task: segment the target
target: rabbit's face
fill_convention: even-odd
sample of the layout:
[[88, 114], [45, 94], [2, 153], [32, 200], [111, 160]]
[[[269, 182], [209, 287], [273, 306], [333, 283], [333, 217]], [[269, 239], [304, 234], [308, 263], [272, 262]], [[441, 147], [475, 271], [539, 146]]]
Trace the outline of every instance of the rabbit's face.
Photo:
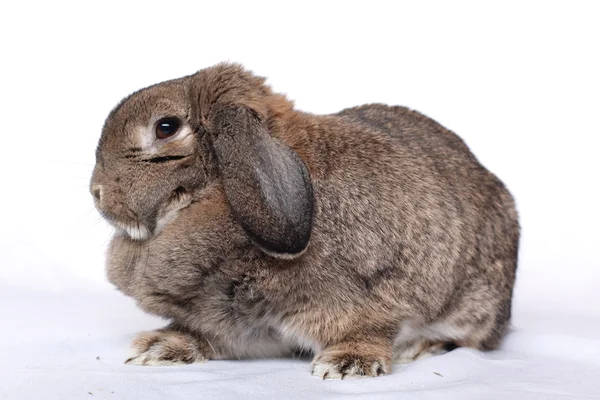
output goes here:
[[288, 125], [282, 118], [292, 114], [292, 106], [282, 95], [274, 95], [262, 79], [234, 64], [223, 63], [183, 78], [165, 82], [142, 90], [128, 97], [110, 113], [105, 124], [97, 151], [97, 161], [90, 187], [96, 205], [102, 215], [116, 227], [134, 240], [146, 240], [159, 232], [210, 183], [217, 180], [226, 195], [231, 215], [260, 249], [275, 257], [291, 258], [300, 256], [308, 246], [312, 227], [313, 207], [312, 181], [307, 167], [299, 154], [281, 140], [272, 136], [271, 126], [284, 127]]
[[106, 121], [97, 150], [95, 167], [90, 186], [97, 209], [111, 224], [134, 240], [145, 240], [156, 234], [183, 208], [190, 204], [194, 192], [206, 185], [208, 177], [207, 161], [199, 138], [202, 134], [199, 127], [192, 127], [184, 78], [147, 88], [132, 95], [115, 108]]

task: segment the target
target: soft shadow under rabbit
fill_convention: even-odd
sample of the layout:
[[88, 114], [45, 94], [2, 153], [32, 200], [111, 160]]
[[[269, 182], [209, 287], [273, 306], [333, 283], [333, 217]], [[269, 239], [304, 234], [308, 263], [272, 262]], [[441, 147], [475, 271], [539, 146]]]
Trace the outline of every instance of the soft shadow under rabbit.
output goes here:
[[393, 362], [409, 362], [459, 345], [486, 350], [497, 348], [509, 321], [520, 231], [513, 199], [502, 183], [479, 163], [461, 139], [432, 120], [407, 108], [374, 104], [348, 109], [334, 115], [319, 116], [297, 111], [284, 96], [274, 93], [261, 79], [236, 64], [220, 64], [192, 75], [152, 86], [128, 96], [108, 115], [97, 150], [97, 161], [90, 187], [98, 210], [118, 230], [108, 249], [108, 279], [146, 311], [173, 321], [165, 328], [137, 336], [129, 363], [148, 365], [186, 363], [212, 359], [282, 356], [300, 349], [314, 354], [312, 373], [326, 379], [390, 373]]

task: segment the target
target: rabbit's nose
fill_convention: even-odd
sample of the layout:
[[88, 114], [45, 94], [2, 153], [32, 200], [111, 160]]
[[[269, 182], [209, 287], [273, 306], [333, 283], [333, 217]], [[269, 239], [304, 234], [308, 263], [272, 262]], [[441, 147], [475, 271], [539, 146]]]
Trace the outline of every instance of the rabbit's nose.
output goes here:
[[91, 186], [91, 193], [96, 200], [99, 201], [101, 200], [103, 188], [102, 189], [102, 185], [96, 185], [98, 184]]

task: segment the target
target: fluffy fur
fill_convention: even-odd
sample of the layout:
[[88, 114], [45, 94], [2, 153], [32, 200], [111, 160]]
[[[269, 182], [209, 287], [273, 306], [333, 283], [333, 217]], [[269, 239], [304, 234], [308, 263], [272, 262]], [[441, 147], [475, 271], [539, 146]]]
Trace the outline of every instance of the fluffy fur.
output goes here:
[[[108, 279], [146, 311], [173, 321], [163, 330], [142, 334], [135, 342], [131, 363], [148, 364], [186, 363], [212, 359], [278, 356], [300, 349], [314, 354], [313, 373], [324, 378], [382, 375], [391, 371], [393, 359], [405, 362], [461, 345], [486, 350], [497, 348], [509, 322], [520, 232], [513, 199], [502, 183], [479, 163], [459, 137], [423, 115], [403, 107], [374, 104], [343, 110], [339, 114], [319, 116], [297, 111], [284, 96], [274, 93], [261, 79], [236, 64], [220, 64], [192, 75], [146, 88], [127, 97], [110, 114], [102, 131], [91, 188], [97, 208], [118, 230], [107, 251]], [[175, 116], [183, 125], [171, 139], [157, 139], [153, 133], [157, 119]]]

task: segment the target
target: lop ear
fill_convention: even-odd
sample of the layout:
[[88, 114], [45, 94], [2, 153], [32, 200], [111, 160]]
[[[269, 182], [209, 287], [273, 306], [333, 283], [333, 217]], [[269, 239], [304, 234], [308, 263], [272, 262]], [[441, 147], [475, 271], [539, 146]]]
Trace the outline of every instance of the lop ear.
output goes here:
[[240, 105], [232, 105], [221, 108], [216, 112], [212, 121], [211, 138], [221, 180], [234, 215], [252, 241], [264, 252], [278, 258], [293, 258], [302, 254], [308, 245], [312, 227], [313, 205], [313, 195], [312, 186], [307, 168], [297, 153], [270, 135], [265, 125], [258, 114], [248, 107]]

